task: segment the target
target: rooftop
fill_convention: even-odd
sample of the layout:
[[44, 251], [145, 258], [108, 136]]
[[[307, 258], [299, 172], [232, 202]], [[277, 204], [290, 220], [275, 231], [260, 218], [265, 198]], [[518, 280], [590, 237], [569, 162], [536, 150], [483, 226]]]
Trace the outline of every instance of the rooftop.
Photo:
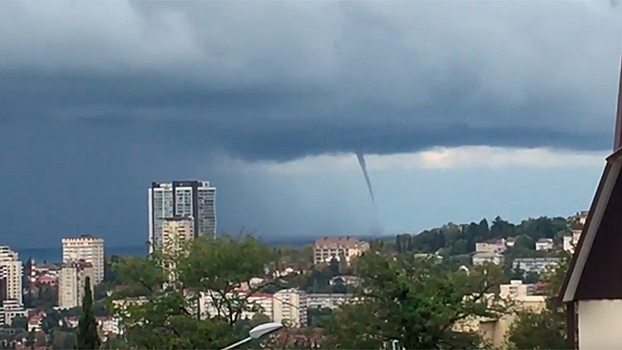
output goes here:
[[81, 240], [99, 240], [103, 241], [103, 238], [94, 236], [89, 234], [84, 234], [77, 237], [72, 237], [62, 238], [63, 243], [64, 242], [66, 241]]
[[340, 245], [342, 246], [353, 247], [357, 245], [362, 242], [358, 238], [350, 236], [344, 237], [324, 237], [316, 240], [315, 243], [316, 246], [323, 246]]

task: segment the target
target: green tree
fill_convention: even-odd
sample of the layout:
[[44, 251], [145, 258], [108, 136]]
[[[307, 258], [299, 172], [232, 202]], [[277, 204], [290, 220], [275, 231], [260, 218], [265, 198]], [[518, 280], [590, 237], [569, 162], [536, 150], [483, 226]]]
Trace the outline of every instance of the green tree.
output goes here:
[[16, 316], [12, 321], [11, 326], [12, 328], [25, 330], [27, 329], [28, 321], [27, 317], [21, 316]]
[[[158, 247], [146, 258], [123, 259], [115, 267], [122, 285], [141, 293], [133, 295], [141, 299], [127, 299], [126, 294], [115, 292], [112, 297], [126, 299], [123, 303], [117, 303], [113, 313], [121, 319], [121, 324], [128, 347], [146, 349], [174, 349], [221, 348], [247, 336], [251, 323], [241, 318], [246, 311], [258, 311], [258, 306], [248, 301], [248, 295], [240, 295], [234, 291], [253, 277], [262, 277], [269, 280], [278, 264], [274, 261], [274, 252], [251, 236], [235, 238], [226, 235], [215, 238], [196, 238], [182, 245], [175, 251]], [[199, 298], [201, 294], [212, 300], [212, 310], [204, 310], [200, 308]], [[254, 289], [266, 288], [263, 284]]]
[[45, 332], [41, 331], [40, 331], [35, 334], [35, 347], [44, 347], [47, 343], [47, 337]]
[[31, 303], [33, 307], [43, 309], [50, 309], [57, 305], [58, 295], [58, 289], [53, 287], [46, 285], [39, 286], [36, 294], [32, 296]]
[[340, 275], [340, 263], [338, 259], [336, 258], [332, 258], [329, 264], [329, 275], [331, 278]]
[[493, 296], [502, 278], [502, 269], [492, 265], [478, 266], [468, 274], [451, 269], [443, 264], [436, 264], [430, 259], [417, 259], [408, 255], [401, 255], [396, 258], [372, 254], [368, 254], [360, 259], [357, 273], [362, 281], [359, 301], [344, 305], [326, 323], [326, 348], [345, 349], [379, 349], [392, 340], [397, 340], [401, 346], [411, 349], [477, 348], [481, 346], [481, 338], [474, 332], [456, 332], [453, 327], [472, 317], [497, 317], [505, 311], [500, 302]]
[[498, 215], [493, 221], [490, 228], [490, 232], [492, 237], [499, 237], [506, 238], [514, 236], [515, 226], [512, 224], [504, 220]]
[[97, 331], [97, 324], [93, 312], [93, 302], [91, 288], [90, 277], [87, 276], [85, 280], [84, 295], [82, 305], [82, 315], [79, 321], [77, 339], [77, 348], [81, 350], [91, 350], [98, 349], [101, 343]]
[[456, 240], [453, 246], [453, 255], [460, 255], [469, 253], [469, 252], [466, 239], [460, 239]]

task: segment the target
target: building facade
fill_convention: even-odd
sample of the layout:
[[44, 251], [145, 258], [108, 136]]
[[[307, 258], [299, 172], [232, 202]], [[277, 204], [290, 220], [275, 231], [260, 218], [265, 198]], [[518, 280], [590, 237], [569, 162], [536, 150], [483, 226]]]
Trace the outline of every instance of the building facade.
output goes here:
[[553, 239], [549, 238], [542, 238], [537, 241], [536, 240], [535, 247], [536, 251], [547, 251], [552, 250], [554, 246], [554, 242]]
[[571, 235], [563, 237], [563, 249], [571, 254], [575, 253], [574, 252], [574, 249], [577, 245], [581, 236], [582, 230], [572, 230]]
[[23, 302], [23, 294], [22, 287], [23, 279], [22, 272], [23, 274], [22, 262], [19, 260], [18, 253], [5, 246], [0, 246], [0, 301], [4, 302], [9, 300], [16, 301], [21, 305]]
[[273, 321], [282, 323], [285, 321], [289, 322], [292, 327], [297, 328], [303, 327], [307, 325], [307, 294], [303, 291], [296, 289], [285, 289], [274, 294], [273, 301]]
[[504, 253], [507, 247], [505, 239], [501, 238], [497, 239], [493, 239], [483, 242], [477, 242], [475, 245], [475, 251], [478, 253], [495, 253], [499, 254]]
[[307, 294], [307, 304], [308, 308], [316, 308], [320, 309], [327, 308], [333, 310], [338, 308], [342, 305], [348, 302], [354, 301], [356, 297], [351, 294], [340, 294], [318, 293], [316, 294]]
[[59, 280], [58, 284], [59, 288], [58, 295], [58, 306], [63, 309], [68, 309], [80, 306], [84, 295], [84, 289], [87, 276], [90, 278], [90, 286], [92, 291], [94, 284], [95, 272], [92, 264], [83, 260], [71, 261], [63, 263], [59, 275]]
[[534, 258], [516, 258], [512, 263], [513, 269], [519, 269], [526, 273], [530, 273], [532, 272], [540, 274], [547, 272], [550, 269], [558, 265], [560, 261], [560, 258], [554, 257], [536, 257]]
[[342, 258], [349, 263], [352, 257], [358, 256], [369, 249], [370, 247], [369, 243], [361, 241], [354, 237], [325, 237], [315, 241], [314, 246], [314, 264], [325, 263], [329, 262], [333, 259], [341, 260]]
[[165, 218], [163, 222], [162, 231], [163, 248], [172, 250], [176, 250], [180, 248], [179, 245], [183, 242], [191, 240], [194, 236], [194, 220], [190, 217], [175, 217], [171, 218]]
[[472, 257], [472, 261], [473, 265], [482, 265], [486, 263], [490, 263], [498, 265], [503, 263], [504, 261], [504, 257], [503, 255], [499, 253], [489, 252], [477, 252], [479, 253], [475, 253]]
[[509, 284], [500, 284], [500, 297], [504, 299], [512, 299], [510, 300], [521, 299], [533, 295], [534, 289], [534, 284], [525, 284], [520, 280], [511, 280]]
[[96, 237], [89, 235], [81, 235], [83, 236], [72, 238], [62, 238], [62, 262], [65, 263], [82, 260], [91, 264], [94, 271], [94, 275], [92, 278], [93, 283], [97, 284], [103, 281], [105, 272], [104, 267], [105, 256], [104, 253], [104, 242], [103, 238]]
[[22, 303], [17, 300], [5, 300], [0, 307], [0, 325], [10, 326], [16, 317], [27, 317], [28, 311], [24, 307]]
[[148, 191], [149, 235], [150, 251], [155, 246], [162, 244], [162, 232], [165, 219], [176, 217], [185, 217], [193, 219], [194, 237], [198, 236], [215, 237], [217, 228], [216, 209], [216, 188], [210, 185], [209, 181], [172, 181], [174, 182], [162, 183], [153, 182]]

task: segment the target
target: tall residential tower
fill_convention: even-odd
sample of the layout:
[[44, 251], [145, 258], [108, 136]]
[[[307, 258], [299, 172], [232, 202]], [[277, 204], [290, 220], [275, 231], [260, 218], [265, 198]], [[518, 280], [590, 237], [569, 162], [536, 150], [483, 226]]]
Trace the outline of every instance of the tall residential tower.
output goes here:
[[4, 304], [5, 301], [10, 300], [16, 301], [21, 305], [23, 301], [22, 296], [22, 264], [18, 257], [18, 253], [5, 246], [0, 246], [0, 303]]
[[153, 182], [148, 191], [149, 225], [149, 239], [150, 247], [162, 244], [162, 233], [165, 220], [171, 218], [191, 218], [193, 221], [193, 237], [199, 236], [214, 237], [216, 234], [216, 207], [215, 203], [216, 195], [216, 188], [210, 185], [209, 181], [174, 181], [166, 183], [159, 183]]
[[79, 237], [62, 239], [62, 255], [63, 263], [68, 263], [81, 260], [91, 264], [93, 269], [93, 284], [96, 285], [103, 281], [104, 277], [104, 242], [103, 238], [95, 237], [88, 235], [82, 235]]

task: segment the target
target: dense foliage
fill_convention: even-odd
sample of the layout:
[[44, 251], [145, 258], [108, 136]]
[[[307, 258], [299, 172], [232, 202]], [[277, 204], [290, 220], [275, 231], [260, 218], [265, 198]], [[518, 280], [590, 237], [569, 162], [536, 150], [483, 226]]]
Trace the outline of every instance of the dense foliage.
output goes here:
[[480, 266], [469, 274], [449, 268], [444, 264], [437, 264], [427, 259], [416, 259], [411, 254], [393, 257], [372, 253], [364, 256], [359, 262], [357, 273], [362, 279], [362, 283], [358, 301], [341, 307], [327, 325], [326, 332], [327, 339], [326, 348], [345, 349], [380, 349], [393, 340], [397, 340], [400, 345], [408, 349], [438, 349], [477, 348], [482, 346], [482, 340], [475, 332], [457, 332], [455, 327], [461, 322], [473, 317], [497, 317], [504, 312], [504, 308], [492, 294], [497, 290], [502, 274], [497, 266]]

